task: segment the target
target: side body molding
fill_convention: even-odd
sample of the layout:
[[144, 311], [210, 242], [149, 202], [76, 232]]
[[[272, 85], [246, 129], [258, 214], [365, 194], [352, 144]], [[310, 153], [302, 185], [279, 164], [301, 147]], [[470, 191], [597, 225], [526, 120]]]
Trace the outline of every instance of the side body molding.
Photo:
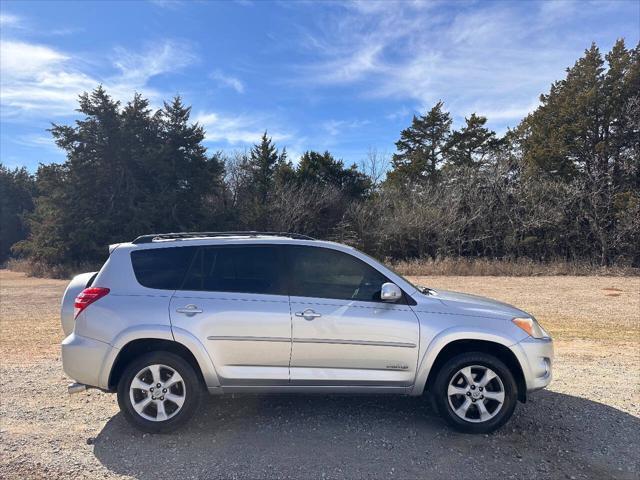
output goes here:
[[[499, 331], [469, 327], [470, 326], [463, 326], [459, 327], [454, 327], [444, 330], [434, 337], [423, 352], [421, 352], [416, 379], [411, 395], [421, 395], [424, 391], [427, 379], [431, 369], [438, 355], [446, 345], [458, 340], [479, 340], [497, 343], [509, 348], [515, 343], [512, 339], [504, 335]], [[518, 356], [518, 359], [522, 365], [522, 359]]]

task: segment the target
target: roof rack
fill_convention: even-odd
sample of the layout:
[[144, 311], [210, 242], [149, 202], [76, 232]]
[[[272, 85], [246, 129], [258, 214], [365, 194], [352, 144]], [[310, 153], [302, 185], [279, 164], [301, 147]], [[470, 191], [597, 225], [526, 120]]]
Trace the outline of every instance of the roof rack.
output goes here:
[[222, 231], [220, 232], [183, 232], [159, 234], [153, 234], [143, 235], [138, 237], [131, 242], [135, 244], [151, 243], [155, 241], [168, 240], [175, 240], [195, 238], [210, 238], [221, 237], [244, 236], [250, 237], [265, 236], [278, 236], [301, 240], [316, 240], [312, 237], [296, 233], [282, 232], [243, 231]]

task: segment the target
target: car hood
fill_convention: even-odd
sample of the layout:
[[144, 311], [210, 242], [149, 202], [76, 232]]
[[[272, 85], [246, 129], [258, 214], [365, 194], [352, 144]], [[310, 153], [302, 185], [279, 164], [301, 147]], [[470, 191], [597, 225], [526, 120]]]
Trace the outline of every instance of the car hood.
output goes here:
[[509, 319], [516, 317], [531, 317], [528, 313], [513, 306], [499, 301], [480, 296], [438, 289], [431, 289], [429, 297], [439, 300], [448, 307], [458, 311], [463, 314], [493, 317], [502, 317]]

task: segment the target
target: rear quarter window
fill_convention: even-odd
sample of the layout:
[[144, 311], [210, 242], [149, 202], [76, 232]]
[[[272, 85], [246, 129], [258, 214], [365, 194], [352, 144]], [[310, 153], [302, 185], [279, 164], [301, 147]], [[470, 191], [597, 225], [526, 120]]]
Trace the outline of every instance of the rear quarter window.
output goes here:
[[173, 248], [161, 248], [140, 250], [131, 252], [131, 258], [133, 270], [138, 283], [148, 288], [167, 290], [176, 290], [180, 288], [186, 273], [191, 263], [196, 247], [177, 247]]

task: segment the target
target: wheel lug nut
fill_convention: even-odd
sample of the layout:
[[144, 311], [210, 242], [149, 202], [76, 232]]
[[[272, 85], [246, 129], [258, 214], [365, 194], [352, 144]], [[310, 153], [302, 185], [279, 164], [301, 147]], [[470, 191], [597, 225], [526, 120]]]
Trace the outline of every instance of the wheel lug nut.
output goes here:
[[479, 391], [483, 391], [483, 387], [479, 387]]
[[166, 393], [167, 391], [166, 387], [165, 389], [164, 387], [162, 390], [163, 393]]
[[476, 386], [475, 388], [475, 385], [471, 385], [470, 389], [471, 388], [473, 390], [475, 390]]
[[160, 400], [164, 400], [164, 396], [162, 396], [161, 395]]
[[159, 383], [158, 382], [156, 386], [159, 388], [161, 387], [161, 384]]
[[152, 393], [154, 390], [154, 388], [152, 387], [149, 389]]
[[469, 392], [467, 392], [466, 395], [469, 396], [472, 394]]

